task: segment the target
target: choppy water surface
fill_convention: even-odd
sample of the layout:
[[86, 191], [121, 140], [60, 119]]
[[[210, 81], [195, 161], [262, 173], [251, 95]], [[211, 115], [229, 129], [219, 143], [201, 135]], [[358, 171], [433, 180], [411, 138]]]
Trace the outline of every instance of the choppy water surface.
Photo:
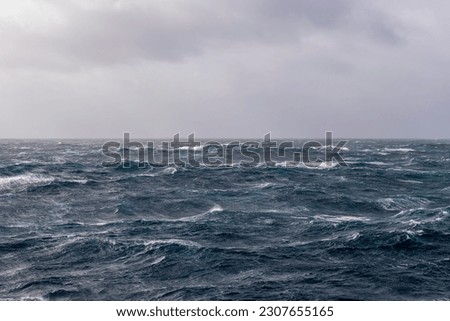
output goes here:
[[172, 165], [159, 167], [131, 168], [102, 167], [101, 141], [0, 141], [0, 299], [89, 300], [414, 300], [448, 300], [450, 296], [450, 141], [349, 141], [343, 154], [349, 167], [311, 168], [281, 162], [272, 166], [247, 167], [185, 168]]

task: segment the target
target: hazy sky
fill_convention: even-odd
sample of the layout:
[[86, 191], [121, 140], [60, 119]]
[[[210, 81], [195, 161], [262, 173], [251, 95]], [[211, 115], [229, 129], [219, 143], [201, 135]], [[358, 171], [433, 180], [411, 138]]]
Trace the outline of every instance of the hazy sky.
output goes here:
[[270, 130], [275, 137], [323, 137], [326, 130], [332, 130], [337, 137], [401, 137], [450, 138], [450, 2], [442, 0], [373, 0], [369, 1], [335, 0], [185, 0], [0, 0], [0, 137], [58, 137], [120, 137], [125, 130], [134, 137], [168, 137], [180, 131], [182, 138], [194, 131], [198, 137], [261, 137]]

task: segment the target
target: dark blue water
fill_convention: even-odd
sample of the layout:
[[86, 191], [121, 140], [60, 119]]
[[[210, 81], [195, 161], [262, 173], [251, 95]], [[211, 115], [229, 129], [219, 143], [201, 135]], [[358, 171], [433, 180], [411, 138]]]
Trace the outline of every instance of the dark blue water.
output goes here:
[[352, 140], [343, 153], [349, 167], [311, 168], [280, 162], [272, 166], [246, 167], [189, 168], [170, 166], [138, 168], [102, 167], [101, 141], [0, 141], [0, 299], [89, 300], [448, 300], [450, 296], [450, 141], [386, 141]]

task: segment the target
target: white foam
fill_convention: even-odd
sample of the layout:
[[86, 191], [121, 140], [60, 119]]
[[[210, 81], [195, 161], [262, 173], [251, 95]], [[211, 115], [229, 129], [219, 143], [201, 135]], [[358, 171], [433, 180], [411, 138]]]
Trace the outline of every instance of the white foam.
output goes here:
[[406, 183], [417, 184], [423, 184], [423, 182], [414, 180], [403, 180], [399, 179], [398, 181]]
[[335, 167], [339, 165], [339, 163], [337, 162], [333, 162], [329, 161], [325, 162], [326, 161], [319, 163], [304, 163], [302, 162], [298, 163], [297, 167], [314, 170], [315, 169], [323, 170], [324, 169], [330, 169]]
[[167, 240], [161, 239], [163, 240], [152, 240], [144, 242], [144, 246], [150, 246], [166, 244], [175, 244], [190, 247], [200, 247], [202, 246], [198, 243], [193, 241], [188, 240], [176, 239], [165, 239]]
[[148, 265], [152, 266], [150, 265], [155, 265], [161, 262], [167, 257], [164, 256], [160, 256], [162, 257], [157, 258], [152, 262]]
[[261, 189], [271, 186], [272, 186], [275, 184], [268, 182], [264, 183], [261, 183], [254, 186], [256, 188]]
[[275, 167], [286, 167], [290, 168], [299, 167], [299, 162], [291, 161], [284, 161], [282, 162], [277, 162], [275, 163]]
[[61, 180], [64, 182], [76, 183], [83, 184], [83, 185], [87, 183], [89, 181], [86, 179], [67, 179], [65, 180]]
[[25, 296], [20, 298], [21, 301], [44, 301], [44, 298], [41, 296]]
[[34, 186], [44, 186], [49, 184], [54, 181], [53, 177], [31, 174], [25, 174], [27, 175], [22, 175], [7, 177], [0, 177], [0, 191], [9, 190], [26, 190], [27, 187]]
[[355, 240], [359, 238], [360, 237], [360, 233], [358, 232], [354, 233], [353, 233], [347, 236], [347, 239], [350, 240]]
[[176, 221], [193, 222], [197, 221], [203, 217], [204, 217], [209, 214], [222, 212], [223, 210], [223, 208], [219, 205], [215, 204], [217, 205], [215, 205], [207, 211], [200, 214], [195, 215], [181, 218], [180, 219], [176, 219]]
[[384, 151], [387, 152], [401, 152], [405, 153], [409, 152], [413, 152], [416, 150], [409, 148], [384, 148]]
[[136, 176], [141, 177], [154, 177], [157, 175], [153, 173], [145, 173], [143, 174], [139, 174]]
[[347, 222], [363, 222], [370, 221], [370, 219], [368, 218], [363, 217], [347, 216], [344, 215], [340, 216], [320, 215], [315, 215], [314, 218], [320, 220], [336, 223]]
[[169, 167], [167, 168], [166, 168], [162, 171], [165, 173], [174, 175], [172, 174], [174, 174], [178, 171], [177, 170], [175, 167]]
[[21, 272], [25, 271], [25, 270], [29, 269], [30, 266], [26, 264], [22, 263], [22, 264], [15, 266], [9, 269], [4, 269], [1, 271], [0, 272], [0, 276], [8, 278], [15, 276]]
[[349, 151], [349, 148], [347, 147], [339, 147], [336, 145], [325, 145], [327, 146], [319, 147], [319, 149], [332, 149], [337, 148], [338, 150], [345, 151]]
[[202, 150], [204, 146], [202, 145], [198, 146], [183, 146], [178, 149], [181, 150], [189, 150], [198, 151]]
[[377, 203], [385, 210], [400, 210], [415, 209], [419, 209], [424, 205], [428, 204], [429, 202], [428, 200], [423, 198], [409, 197], [400, 198], [402, 197], [396, 197], [394, 198], [381, 198], [377, 200]]
[[433, 174], [437, 172], [433, 170], [426, 171], [424, 170], [419, 170], [408, 168], [399, 167], [395, 167], [393, 168], [389, 168], [385, 169], [388, 171], [405, 172], [410, 172], [420, 174]]
[[[404, 210], [393, 216], [402, 220], [402, 223], [409, 225], [416, 226], [429, 223], [437, 222], [448, 219], [450, 213], [446, 209], [442, 208], [436, 208], [431, 210], [427, 210], [423, 208], [414, 209]], [[411, 219], [411, 216], [418, 216], [416, 217]], [[425, 211], [430, 211], [427, 213], [423, 212]]]
[[366, 164], [378, 166], [388, 166], [393, 164], [391, 163], [386, 163], [379, 161], [370, 161], [372, 162], [367, 162]]
[[327, 169], [336, 167], [336, 166], [340, 164], [336, 162], [323, 162], [317, 167], [323, 169]]
[[288, 162], [284, 161], [282, 162], [278, 162], [274, 165], [277, 167], [287, 167]]
[[223, 208], [219, 205], [215, 204], [217, 205], [215, 205], [210, 209], [206, 212], [209, 213], [222, 212], [223, 210]]

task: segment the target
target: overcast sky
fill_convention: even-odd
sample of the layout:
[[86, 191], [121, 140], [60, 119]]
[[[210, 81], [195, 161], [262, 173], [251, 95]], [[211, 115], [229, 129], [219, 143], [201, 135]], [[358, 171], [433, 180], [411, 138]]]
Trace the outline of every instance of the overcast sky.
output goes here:
[[261, 137], [270, 130], [275, 137], [323, 137], [326, 130], [332, 130], [336, 137], [361, 137], [450, 138], [450, 2], [443, 0], [373, 0], [369, 1], [343, 0], [146, 0], [0, 0], [0, 138], [21, 138], [120, 137], [123, 132], [130, 132], [132, 137], [168, 137], [180, 131], [182, 138], [194, 131], [198, 137]]

